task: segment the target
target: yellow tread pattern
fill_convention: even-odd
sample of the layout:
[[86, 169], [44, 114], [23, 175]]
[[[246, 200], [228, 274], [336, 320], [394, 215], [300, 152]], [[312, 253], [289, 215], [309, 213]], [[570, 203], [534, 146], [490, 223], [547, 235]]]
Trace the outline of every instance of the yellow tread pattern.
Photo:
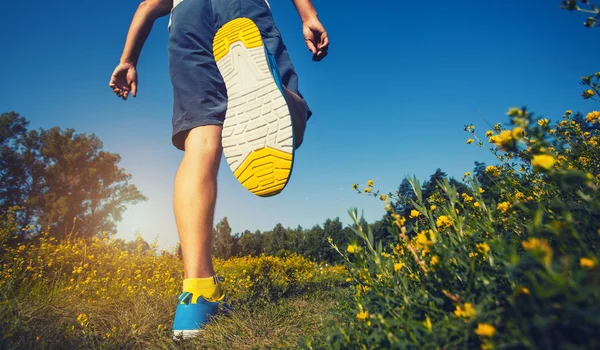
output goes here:
[[213, 43], [213, 51], [216, 62], [224, 57], [229, 51], [231, 44], [235, 42], [240, 41], [244, 44], [246, 48], [255, 48], [263, 45], [262, 37], [258, 28], [254, 22], [248, 18], [238, 18], [228, 22], [219, 29], [216, 34]]
[[244, 187], [256, 195], [264, 197], [272, 196], [281, 192], [285, 186], [290, 175], [292, 164], [292, 154], [267, 147], [251, 152], [249, 155], [234, 173], [235, 176]]

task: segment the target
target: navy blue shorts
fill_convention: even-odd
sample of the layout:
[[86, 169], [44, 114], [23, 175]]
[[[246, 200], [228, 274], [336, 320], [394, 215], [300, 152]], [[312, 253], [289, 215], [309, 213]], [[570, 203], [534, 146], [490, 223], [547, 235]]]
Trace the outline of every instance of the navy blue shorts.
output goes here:
[[[168, 49], [169, 57], [169, 72], [173, 88], [174, 98], [172, 123], [173, 127], [172, 142], [179, 150], [184, 150], [185, 140], [190, 130], [203, 125], [223, 125], [227, 107], [227, 93], [225, 84], [213, 56], [213, 40], [216, 33], [224, 24], [236, 18], [245, 17], [254, 21], [261, 33], [265, 45], [278, 64], [282, 85], [302, 97], [298, 89], [298, 78], [281, 37], [280, 33], [275, 24], [269, 6], [265, 0], [184, 0], [175, 6], [171, 14]], [[312, 114], [309, 109], [308, 118]]]

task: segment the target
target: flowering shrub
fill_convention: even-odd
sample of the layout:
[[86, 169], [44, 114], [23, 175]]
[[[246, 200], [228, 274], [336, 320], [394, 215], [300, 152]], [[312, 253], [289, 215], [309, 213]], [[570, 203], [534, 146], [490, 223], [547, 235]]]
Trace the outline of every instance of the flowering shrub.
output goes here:
[[[139, 347], [138, 341], [158, 346], [171, 338], [169, 332], [177, 297], [181, 290], [183, 265], [175, 253], [160, 251], [140, 238], [128, 243], [105, 234], [94, 238], [59, 241], [45, 233], [29, 243], [8, 244], [17, 231], [27, 231], [16, 226], [10, 213], [8, 218], [0, 222], [0, 289], [0, 332], [3, 336], [0, 345], [12, 344], [18, 347], [29, 347], [29, 343], [41, 347], [58, 342], [68, 347], [95, 348], [99, 346], [114, 348]], [[345, 283], [344, 268], [318, 264], [294, 254], [283, 257], [260, 256], [214, 260], [215, 270], [225, 277], [224, 287], [228, 301], [234, 308], [241, 304], [259, 307], [264, 304], [307, 292], [326, 290]]]
[[[42, 234], [38, 241], [10, 247], [3, 245], [0, 274], [0, 289], [5, 291], [3, 298], [22, 286], [30, 288], [35, 284], [51, 284], [60, 292], [71, 292], [92, 303], [104, 300], [131, 298], [140, 294], [175, 298], [181, 289], [183, 265], [176, 255], [165, 251], [159, 252], [155, 246], [150, 246], [139, 237], [133, 244], [105, 235], [86, 240], [78, 239], [59, 242], [55, 238]], [[267, 256], [234, 258], [226, 260], [214, 259], [215, 270], [225, 277], [224, 285], [228, 298], [234, 301], [270, 301], [292, 294], [316, 288], [323, 288], [344, 282], [343, 268], [319, 265], [294, 253], [284, 258]]]
[[525, 109], [511, 108], [508, 113], [510, 120], [508, 128], [499, 124], [480, 138], [472, 124], [464, 128], [470, 135], [467, 142], [487, 149], [497, 157], [499, 164], [486, 167], [479, 178], [467, 172], [463, 179], [468, 189], [461, 194], [447, 179], [439, 184], [439, 191], [427, 198], [423, 197], [419, 182], [413, 178], [410, 182], [416, 199], [412, 201], [413, 210], [403, 216], [396, 212], [392, 203], [397, 194], [380, 195], [369, 182], [367, 195], [380, 197], [387, 209], [389, 232], [395, 237], [391, 244], [385, 245], [374, 240], [370, 227], [361, 227], [356, 210], [349, 211], [355, 224], [356, 241], [346, 248], [333, 247], [345, 257], [355, 292], [347, 323], [339, 324], [331, 330], [328, 341], [333, 348], [545, 348], [599, 348], [600, 342], [600, 272], [598, 268], [600, 236], [600, 112], [592, 111], [585, 116], [567, 111], [556, 124], [545, 118], [537, 119]]

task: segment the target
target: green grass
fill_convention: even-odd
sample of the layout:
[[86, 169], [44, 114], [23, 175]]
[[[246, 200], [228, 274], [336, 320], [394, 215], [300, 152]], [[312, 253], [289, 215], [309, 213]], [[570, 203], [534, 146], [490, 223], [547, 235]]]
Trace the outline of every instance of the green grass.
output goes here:
[[[4, 295], [0, 302], [0, 348], [15, 349], [113, 348], [174, 349], [297, 349], [306, 341], [323, 342], [325, 335], [322, 331], [329, 322], [333, 321], [349, 294], [348, 289], [336, 288], [331, 290], [285, 298], [271, 304], [237, 304], [232, 302], [235, 309], [231, 315], [217, 317], [202, 333], [198, 338], [173, 342], [170, 331], [176, 302], [175, 298], [146, 297], [130, 300], [124, 299], [112, 302], [104, 301], [92, 305], [75, 295], [41, 290], [20, 293], [21, 297], [8, 300]], [[76, 319], [79, 314], [89, 315], [89, 323], [83, 327]]]

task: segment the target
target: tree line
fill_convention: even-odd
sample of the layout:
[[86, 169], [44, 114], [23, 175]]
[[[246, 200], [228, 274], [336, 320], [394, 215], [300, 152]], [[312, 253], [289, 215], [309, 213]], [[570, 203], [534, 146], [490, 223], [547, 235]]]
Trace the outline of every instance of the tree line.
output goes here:
[[[73, 237], [87, 238], [103, 232], [115, 233], [116, 227], [128, 205], [147, 199], [130, 181], [132, 176], [118, 165], [121, 159], [118, 154], [103, 151], [100, 139], [93, 134], [76, 133], [73, 129], [62, 129], [58, 128], [31, 130], [28, 121], [18, 113], [10, 112], [0, 115], [0, 217], [5, 217], [11, 208], [20, 208], [13, 214], [19, 227], [34, 227], [29, 232], [39, 232], [43, 229], [58, 239]], [[316, 225], [311, 228], [285, 228], [280, 224], [265, 232], [247, 230], [233, 235], [226, 216], [216, 224], [213, 230], [213, 249], [215, 257], [224, 258], [259, 254], [276, 255], [297, 253], [318, 261], [334, 263], [340, 262], [341, 256], [330, 246], [329, 237], [342, 249], [355, 239], [351, 226], [344, 226], [339, 218], [328, 219], [321, 225]], [[408, 181], [404, 179], [400, 184], [390, 203], [398, 214], [408, 218], [415, 195]], [[376, 239], [386, 244], [395, 242], [397, 238], [389, 234], [387, 229], [392, 219], [387, 211], [380, 219], [370, 225]], [[428, 199], [440, 192], [438, 184], [449, 176], [438, 168], [422, 186], [424, 199]], [[489, 179], [485, 174], [485, 163], [475, 163], [474, 175], [485, 188]], [[469, 188], [463, 183], [450, 177], [450, 184], [457, 187], [459, 192], [468, 193]], [[361, 225], [367, 226], [367, 222], [362, 218]], [[20, 239], [28, 238], [24, 233]]]

